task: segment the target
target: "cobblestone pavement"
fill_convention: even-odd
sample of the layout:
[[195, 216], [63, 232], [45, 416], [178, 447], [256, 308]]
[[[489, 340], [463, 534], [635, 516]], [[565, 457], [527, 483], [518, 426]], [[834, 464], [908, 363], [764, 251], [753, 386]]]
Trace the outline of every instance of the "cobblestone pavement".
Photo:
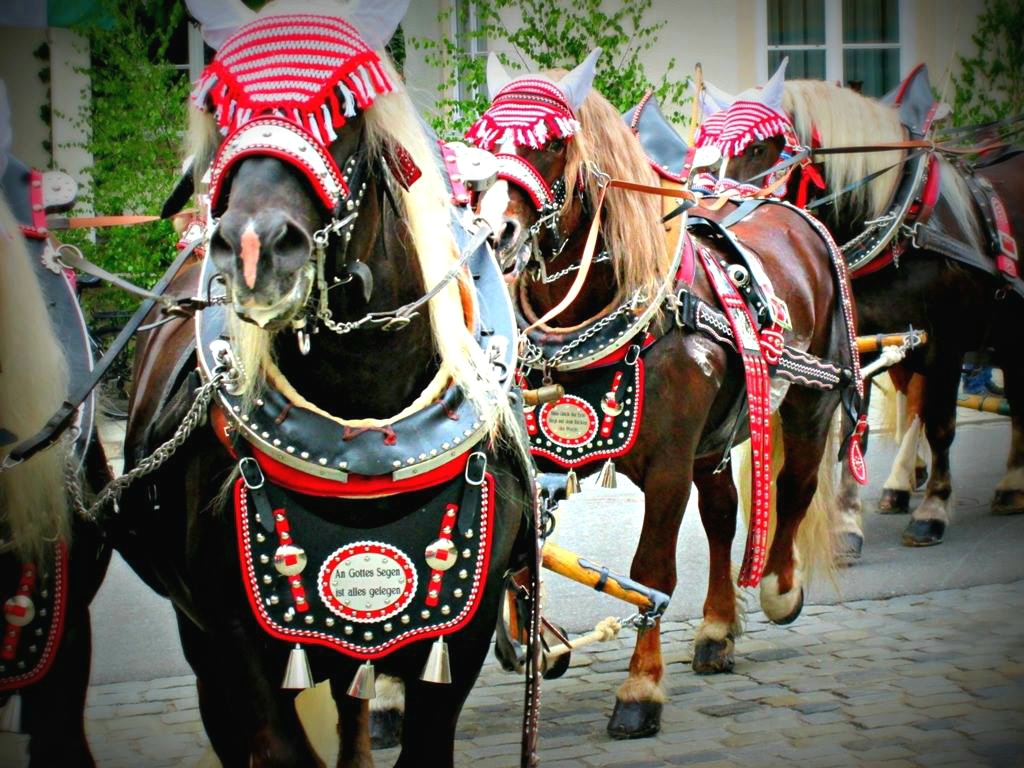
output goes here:
[[[699, 677], [688, 668], [696, 622], [670, 623], [666, 628], [665, 654], [669, 667], [662, 733], [651, 739], [618, 743], [604, 733], [615, 690], [624, 675], [633, 639], [625, 632], [619, 640], [576, 655], [565, 677], [544, 683], [540, 756], [545, 767], [596, 766], [643, 768], [650, 766], [855, 766], [1024, 765], [1024, 585], [1023, 581], [830, 606], [808, 606], [794, 625], [775, 628], [758, 612], [750, 614], [746, 633], [738, 642], [735, 674]], [[206, 749], [191, 677], [93, 686], [88, 700], [87, 729], [100, 765], [120, 768], [195, 765]], [[489, 661], [460, 721], [456, 763], [481, 768], [517, 765], [522, 684]], [[376, 752], [378, 765], [391, 765], [398, 750]]]

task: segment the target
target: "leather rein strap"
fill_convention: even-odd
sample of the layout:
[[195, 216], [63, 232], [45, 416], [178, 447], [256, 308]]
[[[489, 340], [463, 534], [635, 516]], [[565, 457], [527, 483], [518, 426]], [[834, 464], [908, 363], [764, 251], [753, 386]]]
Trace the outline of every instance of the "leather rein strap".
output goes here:
[[192, 254], [200, 241], [194, 241], [183, 250], [164, 274], [152, 291], [153, 297], [143, 301], [87, 377], [78, 382], [70, 389], [67, 397], [58, 410], [35, 435], [19, 443], [4, 460], [0, 468], [8, 468], [24, 461], [56, 443], [73, 422], [77, 410], [104, 376], [113, 362], [123, 350], [180, 269]]
[[571, 286], [561, 301], [522, 331], [524, 335], [552, 319], [569, 307], [578, 296], [585, 282], [592, 263], [600, 228], [603, 205], [607, 191], [611, 188], [616, 188], [669, 198], [684, 200], [695, 203], [696, 199], [692, 192], [678, 189], [670, 189], [612, 178], [608, 178], [604, 183], [600, 184], [598, 198], [594, 205], [594, 212], [577, 273]]

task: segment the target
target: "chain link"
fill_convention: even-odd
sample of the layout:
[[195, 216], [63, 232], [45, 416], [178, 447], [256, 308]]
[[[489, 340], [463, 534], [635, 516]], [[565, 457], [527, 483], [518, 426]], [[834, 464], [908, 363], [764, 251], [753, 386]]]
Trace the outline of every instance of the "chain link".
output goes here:
[[619, 316], [630, 310], [635, 305], [639, 295], [638, 293], [628, 299], [615, 310], [592, 325], [549, 358], [544, 358], [542, 350], [531, 342], [528, 337], [525, 338], [524, 351], [524, 363], [532, 367], [542, 362], [545, 368], [556, 367], [558, 363], [567, 355], [599, 333]]
[[[578, 271], [582, 266], [578, 263], [569, 266], [552, 275], [544, 274], [541, 280], [542, 283], [547, 284], [554, 282], [570, 273]], [[592, 260], [593, 264], [610, 261], [611, 258], [607, 251], [604, 251]]]
[[89, 522], [98, 523], [99, 513], [108, 503], [116, 504], [124, 490], [138, 479], [156, 470], [168, 461], [206, 417], [206, 412], [216, 390], [232, 376], [230, 371], [222, 370], [199, 388], [195, 399], [171, 438], [159, 446], [133, 469], [110, 482], [95, 498], [91, 505], [86, 505], [74, 458], [74, 452], [69, 450], [65, 470], [65, 482], [73, 508], [78, 515]]

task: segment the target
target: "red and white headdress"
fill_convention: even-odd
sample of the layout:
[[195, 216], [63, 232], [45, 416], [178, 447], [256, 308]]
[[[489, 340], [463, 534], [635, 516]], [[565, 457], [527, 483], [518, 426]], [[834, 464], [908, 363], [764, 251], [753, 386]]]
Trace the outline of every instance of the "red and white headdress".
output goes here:
[[783, 135], [786, 145], [783, 151], [792, 154], [802, 149], [792, 123], [782, 108], [782, 98], [786, 66], [789, 59], [785, 59], [772, 77], [764, 86], [750, 89], [734, 97], [706, 82], [702, 95], [705, 117], [696, 137], [696, 145], [713, 144], [719, 148], [724, 159], [740, 156], [750, 144], [772, 136]]
[[226, 40], [198, 81], [192, 95], [193, 103], [200, 108], [212, 108], [221, 131], [225, 134], [239, 129], [249, 121], [260, 117], [273, 116], [294, 123], [326, 146], [337, 137], [335, 131], [359, 110], [368, 108], [379, 94], [391, 92], [395, 87], [383, 69], [378, 54], [371, 49], [352, 25], [337, 17], [308, 14], [287, 14], [259, 18], [245, 25]]
[[538, 149], [554, 138], [569, 139], [577, 133], [580, 127], [576, 112], [590, 90], [600, 49], [595, 49], [583, 62], [557, 83], [541, 75], [528, 75], [512, 79], [492, 52], [488, 62], [488, 81], [492, 103], [465, 134], [467, 140], [488, 151], [507, 143]]
[[510, 141], [518, 146], [541, 147], [553, 138], [571, 138], [579, 129], [580, 125], [573, 110], [560, 89], [552, 81], [539, 77], [528, 76], [515, 79], [498, 92], [491, 105], [466, 132], [466, 139], [484, 150], [491, 151], [496, 146]]

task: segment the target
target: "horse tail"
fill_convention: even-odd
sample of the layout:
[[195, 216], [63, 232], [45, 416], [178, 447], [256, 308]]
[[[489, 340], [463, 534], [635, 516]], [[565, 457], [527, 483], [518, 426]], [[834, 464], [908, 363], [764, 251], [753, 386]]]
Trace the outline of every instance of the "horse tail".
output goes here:
[[[796, 535], [795, 544], [800, 556], [800, 567], [807, 585], [816, 578], [824, 577], [837, 587], [837, 564], [836, 555], [839, 532], [837, 516], [833, 513], [836, 507], [836, 466], [834, 459], [838, 451], [837, 433], [830, 428], [821, 461], [817, 470], [817, 488]], [[781, 427], [776, 423], [773, 428], [778, 427], [778, 442], [781, 443]], [[774, 464], [773, 473], [777, 475], [779, 464]]]
[[[0, 448], [0, 459], [20, 441], [36, 433], [63, 402], [68, 388], [68, 372], [63, 350], [53, 328], [41, 287], [33, 271], [31, 258], [16, 220], [5, 199], [0, 194], [0, 427], [13, 435], [13, 443]], [[69, 542], [71, 526], [63, 480], [65, 450], [63, 442], [0, 474], [0, 518], [12, 543], [3, 548], [13, 548], [24, 561], [33, 562], [43, 553], [46, 541], [58, 537]]]
[[[835, 466], [832, 459], [837, 453], [836, 431], [830, 429], [818, 471], [817, 490], [797, 531], [794, 544], [799, 555], [799, 566], [805, 585], [822, 575], [836, 585], [837, 565], [835, 555], [838, 536], [837, 520], [833, 512], [836, 494]], [[772, 481], [768, 541], [769, 548], [775, 537], [777, 518], [777, 503], [776, 482], [785, 457], [781, 416], [776, 412], [772, 417]], [[736, 467], [740, 504], [745, 524], [750, 526], [751, 470], [750, 441], [737, 448]]]

